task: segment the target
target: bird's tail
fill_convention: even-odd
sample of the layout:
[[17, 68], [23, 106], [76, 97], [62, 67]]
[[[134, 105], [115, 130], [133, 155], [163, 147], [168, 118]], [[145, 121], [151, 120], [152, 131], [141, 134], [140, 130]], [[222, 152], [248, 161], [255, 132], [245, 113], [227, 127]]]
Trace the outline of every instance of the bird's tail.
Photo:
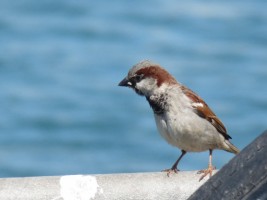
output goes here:
[[225, 147], [224, 150], [225, 150], [232, 153], [236, 154], [240, 152], [241, 151], [228, 140], [225, 140], [225, 144], [227, 144], [223, 147]]

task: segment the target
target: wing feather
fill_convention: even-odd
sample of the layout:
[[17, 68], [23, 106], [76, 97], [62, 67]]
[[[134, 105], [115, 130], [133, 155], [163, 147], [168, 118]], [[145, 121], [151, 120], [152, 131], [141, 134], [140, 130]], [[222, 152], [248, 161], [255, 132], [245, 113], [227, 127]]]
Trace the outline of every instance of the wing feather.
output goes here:
[[217, 130], [220, 133], [225, 137], [226, 140], [231, 139], [231, 136], [227, 134], [227, 131], [224, 125], [223, 124], [215, 114], [203, 100], [196, 94], [191, 90], [187, 88], [184, 86], [181, 87], [181, 88], [184, 94], [192, 101], [192, 105], [195, 110], [195, 113], [199, 116], [205, 119], [213, 125]]

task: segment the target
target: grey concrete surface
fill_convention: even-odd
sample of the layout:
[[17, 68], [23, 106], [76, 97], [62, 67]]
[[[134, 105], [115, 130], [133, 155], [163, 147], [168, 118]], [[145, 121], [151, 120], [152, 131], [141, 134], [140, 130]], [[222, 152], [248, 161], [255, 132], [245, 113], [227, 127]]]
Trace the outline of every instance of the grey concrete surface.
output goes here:
[[186, 199], [204, 183], [208, 178], [200, 182], [199, 181], [200, 175], [195, 171], [182, 171], [177, 174], [172, 174], [168, 178], [165, 172], [151, 173], [114, 174], [100, 175], [73, 175], [57, 177], [39, 177], [17, 178], [4, 178], [0, 179], [0, 200], [36, 200], [40, 199], [45, 200], [88, 200], [92, 199], [101, 200], [111, 200], [140, 199], [144, 200], [155, 199], [159, 200], [163, 199], [174, 200], [180, 199], [181, 200]]
[[177, 174], [171, 174], [169, 178], [165, 172], [151, 173], [115, 174], [97, 175], [70, 175], [58, 177], [36, 177], [14, 178], [4, 178], [0, 179], [0, 200], [89, 200], [93, 199], [100, 200], [122, 200], [133, 199], [148, 200], [152, 199], [163, 200], [181, 200], [188, 199], [192, 200], [223, 199], [227, 200], [236, 199], [252, 199], [263, 200], [267, 199], [267, 130], [243, 150], [211, 178], [206, 183], [207, 176], [203, 181], [199, 182], [200, 175], [195, 171], [182, 171]]

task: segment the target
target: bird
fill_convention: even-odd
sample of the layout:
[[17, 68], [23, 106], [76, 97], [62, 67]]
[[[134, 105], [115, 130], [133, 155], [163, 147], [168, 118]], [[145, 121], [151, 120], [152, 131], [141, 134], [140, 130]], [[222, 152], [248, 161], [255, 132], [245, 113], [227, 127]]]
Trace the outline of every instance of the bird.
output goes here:
[[170, 169], [163, 170], [168, 176], [172, 173], [178, 173], [178, 165], [180, 161], [187, 152], [198, 152], [209, 151], [209, 159], [207, 169], [200, 170], [197, 174], [201, 174], [200, 181], [208, 175], [211, 177], [212, 173], [215, 168], [212, 163], [212, 154], [215, 149], [223, 150], [235, 154], [239, 153], [239, 149], [230, 142], [231, 137], [228, 133], [222, 121], [219, 119], [202, 98], [190, 89], [176, 80], [169, 72], [158, 64], [148, 60], [143, 60], [133, 66], [129, 71], [127, 76], [117, 85], [132, 88], [137, 94], [145, 97], [153, 111], [157, 128], [161, 136], [171, 145], [181, 150], [181, 154]]

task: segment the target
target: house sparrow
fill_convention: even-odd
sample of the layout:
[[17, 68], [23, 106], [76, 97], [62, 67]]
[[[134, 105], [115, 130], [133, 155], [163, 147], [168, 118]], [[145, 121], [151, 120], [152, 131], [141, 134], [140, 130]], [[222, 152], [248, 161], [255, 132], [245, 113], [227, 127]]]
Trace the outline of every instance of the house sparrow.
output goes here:
[[153, 110], [156, 123], [158, 130], [163, 138], [170, 144], [181, 149], [181, 154], [180, 156], [170, 169], [166, 170], [168, 177], [170, 173], [177, 173], [178, 171], [177, 167], [179, 162], [186, 153], [187, 152], [199, 152], [209, 150], [209, 158], [208, 169], [200, 170], [198, 173], [203, 173], [199, 180], [199, 181], [209, 174], [210, 178], [212, 176], [212, 172], [215, 168], [212, 164], [212, 151], [215, 149], [221, 149], [236, 154], [240, 151], [228, 140], [232, 138], [227, 133], [226, 129], [223, 124], [204, 101], [195, 93], [180, 83], [170, 74], [158, 64], [146, 60], [135, 65], [130, 69], [128, 74], [118, 85], [132, 88], [138, 94], [145, 97]]

